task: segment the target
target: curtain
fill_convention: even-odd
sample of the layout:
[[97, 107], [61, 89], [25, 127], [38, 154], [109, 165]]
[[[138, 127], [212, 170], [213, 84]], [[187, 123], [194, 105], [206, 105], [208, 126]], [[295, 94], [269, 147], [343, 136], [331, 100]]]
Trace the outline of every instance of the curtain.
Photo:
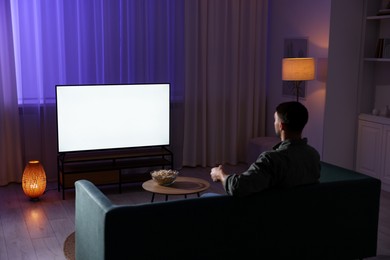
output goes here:
[[0, 112], [0, 161], [0, 185], [20, 180], [23, 166], [30, 160], [40, 160], [45, 168], [48, 180], [57, 180], [57, 144], [55, 100], [55, 86], [65, 84], [101, 84], [171, 82], [171, 148], [175, 156], [174, 160], [176, 169], [182, 165], [195, 166], [211, 166], [217, 163], [236, 163], [245, 160], [246, 144], [251, 137], [263, 135], [265, 120], [265, 81], [267, 0], [55, 0], [5, 0], [1, 2], [0, 19], [0, 67], [1, 71]]
[[[28, 0], [11, 1], [15, 52], [15, 61], [21, 122], [22, 154], [24, 163], [32, 159], [37, 159], [43, 162], [49, 180], [55, 180], [57, 176], [57, 149], [55, 95], [55, 86], [65, 84], [106, 84], [129, 83], [171, 83], [172, 114], [180, 119], [183, 104], [184, 64], [184, 40], [183, 33], [184, 5], [181, 0], [58, 0], [33, 1]], [[181, 151], [179, 140], [182, 120], [172, 120], [173, 137], [171, 143], [172, 149]]]
[[22, 174], [22, 158], [20, 153], [21, 147], [21, 141], [19, 133], [18, 108], [16, 85], [16, 76], [15, 69], [12, 32], [12, 23], [10, 9], [10, 5], [8, 1], [0, 1], [0, 85], [0, 161], [0, 185], [4, 185], [10, 182], [20, 182]]
[[184, 135], [183, 146], [183, 164], [190, 166], [214, 166], [221, 163], [235, 164], [241, 161], [245, 161], [247, 143], [250, 138], [264, 135], [265, 129], [266, 81], [265, 72], [266, 61], [267, 1], [251, 0], [216, 0], [212, 1], [202, 0], [197, 1], [187, 0], [185, 7], [185, 16], [186, 22], [185, 33], [186, 59]]

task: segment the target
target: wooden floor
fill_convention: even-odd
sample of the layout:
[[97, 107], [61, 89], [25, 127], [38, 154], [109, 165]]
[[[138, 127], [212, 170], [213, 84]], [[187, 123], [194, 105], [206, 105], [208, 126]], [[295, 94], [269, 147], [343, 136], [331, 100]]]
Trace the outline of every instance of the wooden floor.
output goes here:
[[[74, 190], [66, 190], [66, 199], [62, 201], [62, 193], [57, 191], [57, 183], [49, 183], [46, 192], [40, 201], [36, 202], [29, 201], [24, 195], [20, 184], [11, 184], [7, 186], [0, 187], [0, 260], [10, 260], [27, 259], [42, 260], [65, 259], [63, 252], [63, 244], [67, 236], [74, 231], [74, 218], [75, 214], [74, 195]], [[390, 192], [382, 192], [379, 223], [378, 242], [378, 257], [369, 259], [390, 259]], [[139, 183], [125, 185], [122, 189], [122, 194], [118, 194], [118, 190], [116, 186], [101, 186], [101, 190], [115, 203], [119, 204], [132, 203], [136, 204], [150, 202], [151, 194], [144, 191]], [[209, 168], [199, 168], [184, 168], [179, 172], [183, 176], [201, 177], [209, 181]], [[240, 172], [246, 168], [246, 164], [237, 166], [226, 166], [228, 173]], [[219, 183], [212, 183], [209, 192], [223, 193], [223, 189]], [[156, 195], [155, 201], [164, 200], [164, 197]], [[179, 197], [170, 197], [170, 199], [179, 199]]]

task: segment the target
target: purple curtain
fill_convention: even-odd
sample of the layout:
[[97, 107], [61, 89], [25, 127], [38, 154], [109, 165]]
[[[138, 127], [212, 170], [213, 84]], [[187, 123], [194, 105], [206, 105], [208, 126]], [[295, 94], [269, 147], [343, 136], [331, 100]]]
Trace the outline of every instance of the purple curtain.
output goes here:
[[[32, 159], [41, 160], [46, 170], [49, 179], [57, 179], [56, 157], [57, 153], [55, 98], [55, 86], [61, 84], [102, 84], [131, 83], [171, 83], [172, 113], [174, 117], [180, 119], [184, 93], [183, 89], [184, 81], [184, 3], [180, 0], [96, 0], [38, 1], [23, 0], [19, 1], [11, 1], [18, 93], [18, 101], [21, 113], [21, 127], [23, 144], [22, 153], [24, 163]], [[180, 133], [173, 129], [181, 129], [182, 120], [172, 120], [173, 130], [172, 149], [181, 152], [180, 141]]]
[[0, 14], [1, 45], [0, 56], [1, 68], [0, 139], [2, 143], [0, 160], [9, 162], [17, 167], [0, 166], [1, 184], [13, 181], [20, 181], [21, 169], [29, 160], [40, 160], [44, 166], [49, 180], [57, 180], [57, 149], [55, 95], [55, 86], [61, 84], [87, 84], [146, 83], [171, 82], [171, 148], [175, 156], [174, 160], [176, 168], [186, 165], [194, 166], [198, 165], [209, 166], [219, 163], [236, 163], [245, 160], [245, 148], [249, 138], [263, 134], [265, 126], [265, 81], [267, 13], [267, 0], [77, 0], [2, 0]]
[[15, 61], [13, 48], [12, 23], [10, 10], [10, 5], [8, 1], [0, 1], [0, 86], [0, 170], [0, 185], [4, 185], [10, 182], [21, 182], [22, 170], [21, 141], [19, 132], [18, 109], [16, 85]]

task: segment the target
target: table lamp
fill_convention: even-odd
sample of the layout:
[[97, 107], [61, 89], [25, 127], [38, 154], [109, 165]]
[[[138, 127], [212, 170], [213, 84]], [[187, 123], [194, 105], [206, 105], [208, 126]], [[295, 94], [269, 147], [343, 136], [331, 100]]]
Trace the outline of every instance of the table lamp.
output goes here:
[[283, 58], [282, 65], [282, 81], [290, 81], [294, 84], [294, 88], [296, 92], [296, 98], [299, 102], [300, 89], [300, 85], [303, 81], [314, 80], [315, 78], [315, 65], [314, 58]]

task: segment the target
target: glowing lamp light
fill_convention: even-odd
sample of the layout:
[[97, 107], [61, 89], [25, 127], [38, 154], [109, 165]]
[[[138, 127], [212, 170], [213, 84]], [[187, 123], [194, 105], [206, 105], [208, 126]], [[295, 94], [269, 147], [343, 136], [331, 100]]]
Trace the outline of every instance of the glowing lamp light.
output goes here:
[[290, 81], [294, 83], [294, 87], [296, 91], [296, 96], [298, 102], [299, 100], [300, 86], [301, 82], [315, 79], [315, 62], [314, 58], [284, 58], [282, 61], [282, 80], [286, 81]]
[[31, 161], [29, 161], [24, 170], [22, 178], [22, 187], [25, 194], [33, 200], [38, 200], [41, 195], [45, 192], [46, 186], [46, 175], [43, 167], [39, 161], [35, 160]]

